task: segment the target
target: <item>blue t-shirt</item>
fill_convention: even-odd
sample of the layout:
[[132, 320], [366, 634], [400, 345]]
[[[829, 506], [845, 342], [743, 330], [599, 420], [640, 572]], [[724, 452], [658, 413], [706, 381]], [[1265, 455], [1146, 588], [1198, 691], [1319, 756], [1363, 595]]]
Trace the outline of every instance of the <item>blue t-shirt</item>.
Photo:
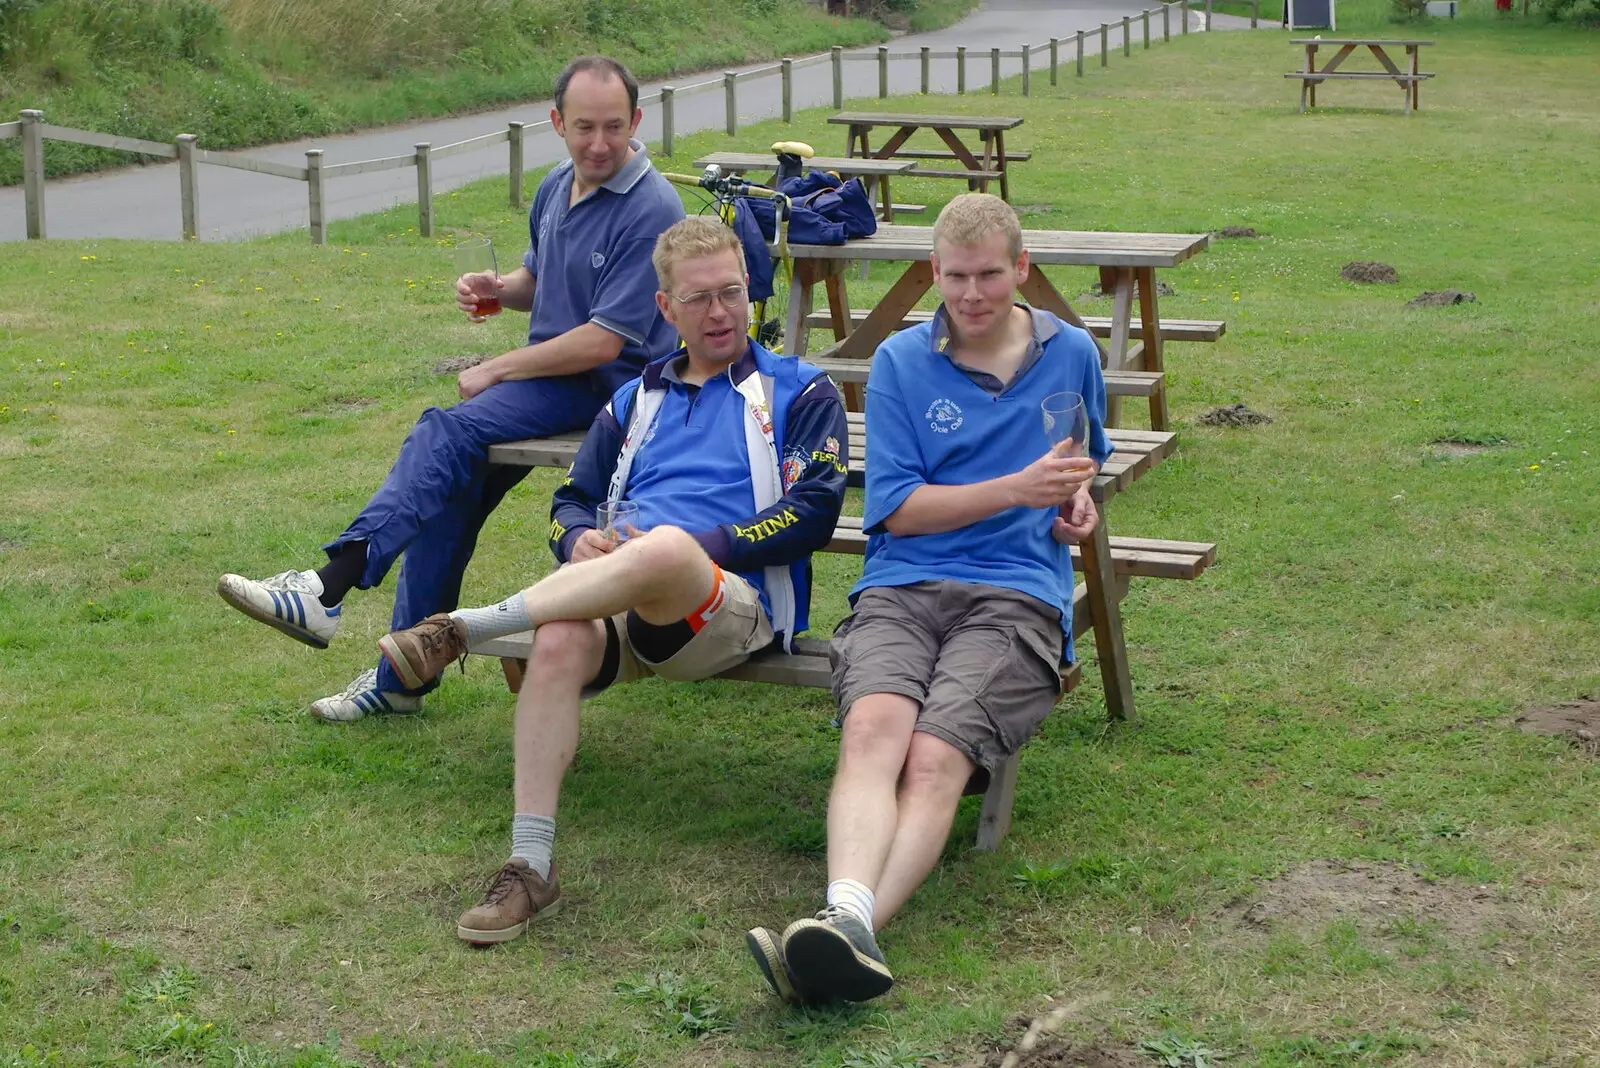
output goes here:
[[1069, 548], [1056, 542], [1050, 533], [1056, 510], [1014, 507], [960, 529], [938, 534], [901, 537], [888, 533], [883, 524], [920, 485], [969, 485], [1010, 474], [1029, 466], [1049, 449], [1040, 402], [1051, 393], [1070, 390], [1084, 396], [1090, 423], [1089, 455], [1102, 464], [1112, 451], [1103, 427], [1105, 396], [1097, 348], [1088, 334], [1048, 313], [1033, 308], [1033, 347], [1017, 376], [998, 393], [988, 391], [944, 351], [948, 339], [941, 307], [934, 320], [897, 333], [880, 345], [873, 359], [866, 400], [867, 441], [864, 528], [869, 536], [863, 576], [851, 592], [852, 601], [863, 589], [948, 579], [998, 586], [1023, 592], [1061, 611], [1066, 655], [1070, 660], [1073, 575]]
[[537, 279], [527, 342], [535, 345], [591, 321], [625, 339], [618, 358], [588, 373], [596, 389], [608, 393], [640, 373], [645, 363], [676, 348], [676, 333], [660, 314], [653, 297], [659, 286], [650, 257], [659, 234], [685, 216], [681, 201], [672, 186], [653, 167], [642, 142], [631, 140], [634, 155], [611, 179], [569, 208], [574, 168], [569, 158], [553, 169], [540, 184], [529, 214], [530, 246], [522, 263]]
[[[745, 434], [746, 403], [727, 372], [716, 374], [699, 387], [683, 383], [671, 363], [662, 372], [668, 387], [656, 418], [635, 456], [624, 496], [638, 503], [641, 530], [668, 524], [692, 531], [745, 520], [757, 512]], [[763, 609], [771, 616], [762, 572], [739, 573], [761, 593]]]

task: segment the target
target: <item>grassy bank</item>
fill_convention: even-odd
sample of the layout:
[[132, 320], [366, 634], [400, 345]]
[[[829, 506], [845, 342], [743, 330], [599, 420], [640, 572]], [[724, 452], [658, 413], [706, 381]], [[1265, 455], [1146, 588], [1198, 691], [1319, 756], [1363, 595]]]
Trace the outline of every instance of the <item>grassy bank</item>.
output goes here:
[[[780, 56], [814, 54], [836, 44], [857, 45], [887, 38], [883, 26], [867, 19], [831, 19], [803, 0], [485, 0], [466, 4], [436, 0], [224, 0], [3, 0], [0, 4], [0, 116], [12, 119], [21, 107], [41, 108], [53, 123], [165, 142], [190, 131], [211, 147], [252, 145], [546, 97], [556, 73], [572, 55], [599, 51], [616, 56], [643, 78]], [[47, 146], [47, 164], [52, 175], [128, 163], [130, 155], [52, 141]], [[0, 142], [0, 184], [20, 181], [20, 150], [16, 141]]]
[[[451, 675], [423, 715], [328, 727], [302, 708], [370, 663], [389, 616], [386, 590], [353, 598], [334, 648], [316, 654], [230, 612], [212, 592], [216, 574], [302, 567], [375, 488], [420, 407], [453, 400], [436, 360], [513, 345], [515, 316], [474, 328], [449, 307], [450, 240], [484, 230], [516, 249], [526, 237], [498, 179], [438, 199], [439, 242], [416, 239], [414, 208], [337, 224], [321, 249], [298, 233], [244, 245], [33, 242], [0, 257], [0, 870], [0, 1066], [137, 1064], [913, 1067], [979, 1064], [1027, 1018], [1086, 997], [1067, 1034], [1134, 1064], [1139, 1045], [1231, 1051], [1228, 1067], [1579, 1065], [1592, 1061], [1600, 1002], [1600, 767], [1581, 749], [1514, 729], [1523, 706], [1600, 693], [1600, 500], [1593, 491], [1600, 458], [1600, 266], [1564, 251], [1598, 248], [1600, 42], [1540, 25], [1438, 27], [1421, 114], [1405, 120], [1392, 88], [1330, 86], [1323, 111], [1300, 117], [1281, 70], [1296, 57], [1280, 33], [1195, 35], [1089, 76], [1002, 97], [1033, 160], [1014, 169], [1014, 199], [1031, 226], [1192, 232], [1251, 225], [1264, 237], [1222, 242], [1172, 272], [1164, 316], [1228, 320], [1219, 343], [1168, 348], [1180, 451], [1110, 505], [1114, 533], [1218, 541], [1221, 561], [1197, 583], [1137, 582], [1124, 611], [1141, 722], [1108, 728], [1094, 668], [1024, 752], [1013, 833], [996, 855], [968, 852], [978, 810], [964, 807], [943, 864], [883, 939], [899, 983], [882, 1002], [855, 1010], [788, 1012], [765, 995], [740, 933], [817, 907], [822, 819], [837, 739], [823, 694], [755, 685], [640, 683], [589, 704], [557, 839], [568, 909], [526, 939], [487, 953], [462, 947], [450, 926], [507, 850], [511, 704], [493, 664]], [[534, 471], [486, 526], [464, 598], [484, 604], [546, 569], [547, 502], [559, 472]], [[679, 156], [796, 134], [833, 145], [821, 111], [795, 123], [683, 138]], [[814, 618], [828, 630], [860, 562], [821, 556]], [[1239, 400], [1275, 419], [1251, 430], [1204, 427], [1201, 412]], [[1107, 314], [1086, 270], [1051, 270], [1081, 312]], [[1356, 286], [1337, 277], [1347, 261], [1391, 263], [1399, 286]], [[1364, 896], [1305, 896], [1345, 870], [1378, 872]], [[992, 111], [978, 96], [890, 100], [895, 109]], [[1474, 290], [1477, 304], [1406, 309], [1421, 289]], [[897, 184], [894, 198], [939, 206], [958, 183]], [[848, 288], [865, 305], [892, 280], [881, 268]]]

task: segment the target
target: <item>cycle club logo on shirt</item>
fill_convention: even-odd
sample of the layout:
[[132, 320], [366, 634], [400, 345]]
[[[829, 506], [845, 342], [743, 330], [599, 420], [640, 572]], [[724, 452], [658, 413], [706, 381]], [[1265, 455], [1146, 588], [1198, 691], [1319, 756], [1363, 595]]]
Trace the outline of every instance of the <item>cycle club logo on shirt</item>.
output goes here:
[[591, 255], [591, 262], [593, 267], [597, 269], [602, 268], [606, 261], [605, 255], [598, 251], [594, 251]]
[[954, 402], [946, 398], [941, 398], [932, 402], [924, 416], [928, 419], [930, 428], [937, 433], [950, 433], [960, 428], [964, 422], [964, 415], [961, 408]]

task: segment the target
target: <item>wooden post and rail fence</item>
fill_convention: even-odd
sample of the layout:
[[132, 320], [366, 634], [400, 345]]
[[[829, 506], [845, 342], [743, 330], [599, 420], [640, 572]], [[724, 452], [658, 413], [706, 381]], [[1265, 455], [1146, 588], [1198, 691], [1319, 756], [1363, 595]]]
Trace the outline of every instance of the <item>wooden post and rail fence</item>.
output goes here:
[[[46, 238], [44, 141], [56, 140], [178, 161], [183, 239], [195, 240], [199, 232], [199, 164], [239, 169], [307, 183], [310, 240], [319, 245], [326, 242], [326, 183], [332, 179], [401, 168], [416, 168], [420, 234], [433, 234], [433, 162], [458, 154], [507, 144], [509, 173], [508, 202], [517, 209], [524, 206], [524, 137], [551, 128], [551, 121], [509, 122], [506, 128], [445, 145], [417, 144], [411, 153], [337, 164], [325, 163], [323, 149], [307, 149], [303, 166], [250, 155], [200, 148], [196, 134], [180, 134], [172, 144], [48, 124], [40, 110], [22, 110], [17, 122], [0, 123], [0, 142], [17, 137], [22, 143], [25, 228], [27, 239]], [[940, 52], [923, 46], [916, 51], [892, 52], [888, 46], [852, 54], [835, 45], [826, 53], [774, 63], [685, 86], [669, 86], [639, 97], [639, 106], [660, 105], [662, 154], [673, 156], [676, 130], [676, 101], [689, 95], [723, 90], [726, 134], [733, 137], [738, 131], [738, 86], [759, 78], [778, 76], [781, 80], [782, 120], [793, 122], [794, 72], [825, 63], [831, 66], [832, 107], [842, 109], [845, 101], [843, 65], [852, 61], [877, 63], [877, 97], [890, 96], [890, 63], [916, 61], [921, 93], [928, 94], [933, 60], [955, 61], [958, 96], [968, 91], [968, 48]], [[989, 92], [1000, 94], [1002, 59], [1021, 59], [1021, 95], [1032, 94], [1032, 57], [1048, 55], [1050, 85], [1058, 85], [1061, 62], [1061, 37], [1042, 43], [1025, 43], [1015, 50], [990, 48]], [[1188, 34], [1190, 0], [1176, 0], [1121, 19], [1123, 56], [1131, 56], [1130, 19], [1141, 19], [1145, 47], [1149, 48], [1151, 12], [1161, 16], [1163, 42], [1171, 39], [1170, 9], [1179, 8], [1181, 32]], [[1084, 77], [1084, 30], [1075, 33], [1075, 75]], [[1101, 67], [1109, 62], [1109, 24], [1100, 25]], [[1205, 0], [1204, 26], [1209, 29], [1212, 0]], [[1251, 26], [1256, 26], [1259, 0], [1252, 0]]]

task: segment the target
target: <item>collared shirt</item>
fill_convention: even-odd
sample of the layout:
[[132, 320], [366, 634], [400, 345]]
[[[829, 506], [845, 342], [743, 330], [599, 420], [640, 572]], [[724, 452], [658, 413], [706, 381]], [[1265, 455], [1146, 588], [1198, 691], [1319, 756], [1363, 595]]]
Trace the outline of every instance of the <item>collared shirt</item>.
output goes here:
[[537, 280], [528, 337], [532, 345], [560, 335], [588, 321], [622, 337], [624, 344], [618, 358], [589, 373], [597, 389], [609, 392], [641, 371], [646, 362], [675, 348], [675, 332], [660, 314], [653, 299], [658, 284], [650, 257], [659, 234], [684, 216], [681, 200], [671, 185], [653, 168], [643, 142], [631, 139], [633, 155], [618, 172], [578, 202], [569, 205], [575, 168], [570, 158], [557, 165], [540, 184], [529, 215], [530, 245], [522, 263]]
[[867, 588], [945, 579], [1009, 588], [1033, 597], [1062, 612], [1066, 656], [1071, 657], [1072, 565], [1068, 548], [1054, 541], [1051, 530], [1055, 509], [1009, 508], [968, 525], [941, 533], [901, 537], [889, 533], [884, 522], [922, 485], [967, 485], [1015, 473], [1043, 455], [1049, 447], [1040, 404], [1051, 393], [1069, 390], [1083, 395], [1090, 421], [1089, 455], [1103, 463], [1112, 450], [1103, 428], [1104, 394], [1098, 351], [1090, 335], [1042, 311], [1032, 310], [1034, 335], [1029, 354], [1010, 383], [996, 392], [997, 377], [959, 366], [948, 354], [949, 336], [939, 334], [939, 318], [895, 334], [877, 348], [866, 392], [867, 470], [863, 527], [869, 538], [862, 578], [851, 591], [852, 599]]
[[966, 375], [981, 388], [992, 395], [997, 396], [1023, 377], [1039, 359], [1045, 343], [1058, 332], [1056, 317], [1047, 312], [1021, 304], [1015, 305], [1028, 311], [1031, 319], [1031, 335], [1026, 353], [1019, 367], [1008, 382], [1003, 382], [995, 375], [960, 362], [948, 351], [953, 337], [950, 330], [947, 310], [942, 303], [934, 313], [931, 345], [934, 350], [946, 354], [954, 367]]

